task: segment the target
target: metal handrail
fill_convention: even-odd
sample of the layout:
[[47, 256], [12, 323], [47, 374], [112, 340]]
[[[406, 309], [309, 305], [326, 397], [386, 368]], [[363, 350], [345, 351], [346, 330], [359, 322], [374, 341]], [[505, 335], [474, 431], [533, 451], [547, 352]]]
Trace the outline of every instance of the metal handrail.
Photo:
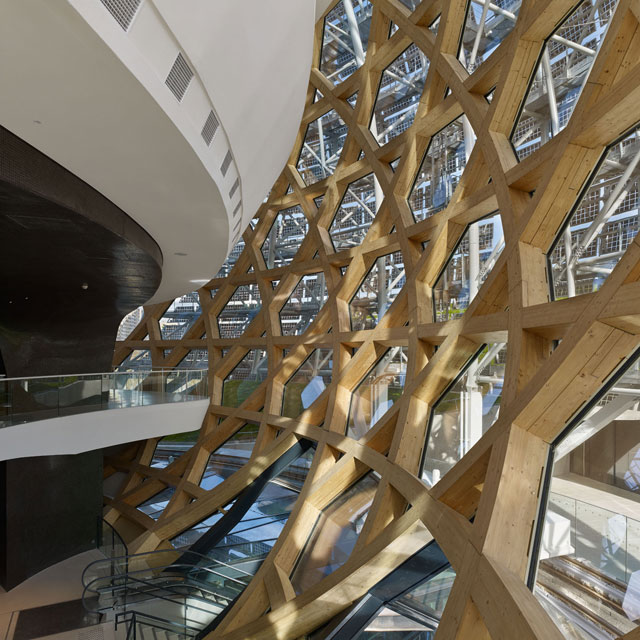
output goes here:
[[[112, 548], [115, 548], [116, 539], [128, 555], [128, 547], [116, 529], [106, 520], [98, 515], [97, 522], [97, 546], [99, 549], [104, 546], [104, 538], [103, 531], [105, 524], [110, 529], [112, 538]], [[113, 560], [113, 557], [107, 556], [109, 560]]]
[[[181, 633], [190, 637], [196, 637], [198, 632], [187, 625], [182, 625], [157, 616], [134, 610], [132, 610], [116, 614], [115, 626], [116, 630], [118, 626], [122, 621], [130, 623], [127, 632], [126, 640], [136, 640], [136, 635], [135, 626], [139, 623], [158, 629], [167, 630], [163, 625], [176, 629], [176, 633]], [[152, 622], [142, 622], [137, 619], [142, 618]], [[133, 629], [133, 636], [131, 634]]]
[[[182, 552], [172, 549], [164, 549], [149, 552], [120, 556], [116, 556], [112, 558], [96, 560], [87, 565], [83, 571], [81, 580], [84, 587], [94, 581], [93, 579], [88, 582], [85, 581], [86, 575], [89, 569], [102, 563], [108, 565], [120, 561], [127, 566], [134, 559], [143, 558], [152, 556], [157, 557], [161, 554], [175, 554], [177, 559], [182, 555], [189, 554], [208, 562], [214, 562], [217, 564], [244, 574], [249, 577], [253, 577], [253, 575], [226, 563], [197, 552], [191, 551]], [[137, 570], [137, 572], [168, 568], [172, 566], [177, 566], [176, 563], [171, 563], [160, 566], [152, 567]], [[181, 566], [203, 569], [203, 570], [208, 568], [194, 563], [189, 563], [181, 562]], [[238, 543], [242, 545], [247, 543]]]
[[[149, 584], [158, 579], [174, 577], [175, 574], [168, 573], [166, 569], [177, 568], [175, 569], [186, 568], [200, 571], [223, 579], [245, 587], [246, 583], [239, 579], [221, 573], [209, 567], [202, 567], [198, 565], [182, 564], [173, 564], [164, 566], [157, 567], [134, 571], [128, 571], [122, 574], [113, 574], [106, 576], [98, 576], [85, 585], [85, 591], [96, 593], [101, 593], [96, 587], [96, 583], [118, 580], [124, 580], [126, 585], [126, 580], [133, 580], [140, 583]], [[252, 579], [253, 575], [233, 566], [218, 562], [221, 566], [225, 566]], [[136, 577], [136, 574], [156, 570], [160, 572], [146, 579], [140, 577]], [[109, 589], [118, 588], [112, 583]], [[186, 578], [186, 574], [178, 574], [181, 575]], [[196, 581], [200, 584], [206, 584], [199, 581]]]
[[204, 368], [189, 369], [183, 368], [177, 368], [144, 369], [125, 371], [95, 372], [89, 373], [73, 373], [55, 374], [35, 376], [11, 377], [5, 377], [0, 374], [0, 382], [11, 381], [42, 379], [75, 377], [80, 378], [87, 376], [102, 376], [125, 375], [137, 375], [154, 373], [177, 372], [199, 372], [207, 374], [208, 370]]
[[[153, 584], [153, 583], [131, 577], [127, 575], [121, 578], [126, 581], [117, 588], [111, 587], [106, 587], [104, 591], [109, 591], [114, 592], [124, 590], [126, 595], [133, 593], [143, 595], [150, 595], [150, 591], [153, 591], [153, 596], [148, 599], [161, 600], [172, 603], [176, 600], [169, 596], [176, 596], [180, 598], [187, 598], [210, 604], [219, 604], [214, 601], [194, 594], [181, 593], [170, 586]], [[83, 605], [87, 611], [100, 612], [113, 609], [113, 606], [98, 607], [94, 609], [90, 609], [86, 604], [85, 595], [89, 587], [86, 587], [83, 596]], [[190, 603], [189, 607], [195, 610], [203, 612], [207, 614], [212, 614], [211, 610]], [[149, 591], [139, 587], [129, 584], [129, 581], [151, 587]], [[193, 585], [190, 589], [202, 591], [205, 590], [200, 586]], [[212, 590], [207, 590], [212, 595], [225, 598], [223, 596], [219, 596]], [[101, 594], [101, 591], [92, 590], [93, 593]], [[161, 595], [156, 592], [163, 591], [166, 595]]]

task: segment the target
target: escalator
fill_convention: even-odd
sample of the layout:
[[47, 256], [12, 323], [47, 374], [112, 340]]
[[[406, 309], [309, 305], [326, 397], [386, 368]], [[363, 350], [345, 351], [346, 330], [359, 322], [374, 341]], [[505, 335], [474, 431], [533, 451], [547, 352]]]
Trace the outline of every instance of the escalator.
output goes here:
[[236, 497], [224, 516], [207, 529], [188, 548], [166, 549], [143, 554], [123, 555], [94, 562], [87, 567], [83, 575], [84, 596], [83, 601], [87, 610], [96, 613], [114, 615], [117, 624], [126, 625], [127, 639], [150, 637], [202, 638], [214, 629], [236, 599], [245, 589], [271, 550], [287, 520], [306, 476], [301, 470], [309, 468], [314, 444], [307, 440], [301, 440], [288, 450]]
[[535, 590], [536, 594], [544, 607], [565, 635], [572, 640], [614, 640], [635, 628], [635, 623], [629, 620], [622, 607], [627, 586], [605, 575], [583, 562], [569, 556], [560, 556], [546, 559], [540, 562]]
[[253, 576], [253, 572], [245, 570], [258, 560], [247, 555], [245, 548], [239, 561], [227, 563], [193, 552], [179, 552], [175, 550], [165, 550], [98, 560], [90, 564], [83, 573], [83, 603], [88, 611], [101, 614], [115, 613], [119, 620], [137, 618], [137, 625], [145, 624], [142, 620], [146, 619], [167, 624], [174, 632], [182, 634], [186, 637], [195, 637], [219, 615], [242, 592]]

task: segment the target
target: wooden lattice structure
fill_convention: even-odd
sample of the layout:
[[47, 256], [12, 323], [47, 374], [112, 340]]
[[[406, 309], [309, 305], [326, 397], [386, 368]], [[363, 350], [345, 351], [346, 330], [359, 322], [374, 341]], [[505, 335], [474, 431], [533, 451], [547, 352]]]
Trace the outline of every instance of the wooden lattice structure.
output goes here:
[[[134, 349], [150, 349], [154, 367], [175, 367], [191, 349], [208, 349], [211, 403], [196, 445], [162, 470], [149, 467], [156, 440], [141, 446], [133, 459], [113, 461], [112, 469], [127, 470], [127, 478], [105, 515], [128, 540], [130, 552], [152, 551], [224, 506], [301, 436], [318, 443], [312, 467], [285, 529], [259, 571], [212, 636], [231, 639], [300, 637], [332, 618], [434, 536], [458, 574], [437, 633], [437, 638], [550, 639], [563, 637], [525, 584], [549, 445], [640, 342], [640, 239], [636, 236], [598, 292], [550, 302], [546, 254], [606, 148], [640, 121], [640, 2], [620, 0], [567, 127], [519, 162], [510, 138], [548, 36], [579, 3], [575, 0], [524, 0], [514, 27], [495, 51], [470, 74], [457, 60], [468, 0], [424, 0], [413, 12], [397, 0], [374, 0], [365, 63], [335, 87], [315, 64], [311, 72], [305, 112], [290, 160], [244, 236], [245, 247], [227, 278], [213, 279], [199, 290], [202, 314], [181, 340], [162, 340], [158, 322], [168, 304], [148, 306], [141, 324], [116, 349], [115, 365]], [[453, 469], [429, 490], [419, 477], [431, 408], [482, 344], [509, 342], [499, 418]], [[378, 488], [354, 551], [344, 565], [301, 595], [295, 595], [289, 577], [319, 511], [371, 469], [379, 474]], [[443, 322], [433, 322], [432, 288], [469, 224], [499, 210], [506, 245], [466, 313]], [[443, 210], [416, 223], [407, 200], [432, 136], [464, 114], [478, 138], [449, 203]], [[431, 63], [413, 125], [381, 147], [369, 127], [383, 71], [413, 42]], [[403, 395], [359, 441], [345, 436], [352, 392], [388, 347], [406, 347], [409, 359]], [[374, 327], [352, 332], [349, 303], [378, 258], [401, 251], [407, 283]], [[347, 186], [373, 172], [385, 197], [360, 245], [336, 251], [328, 232]], [[334, 109], [349, 130], [334, 173], [307, 186], [296, 167], [308, 124]], [[284, 385], [314, 349], [332, 349], [332, 381], [297, 418], [282, 417]], [[260, 425], [250, 462], [209, 492], [198, 486], [211, 452], [248, 421]], [[282, 335], [279, 313], [303, 275], [323, 272], [329, 297], [303, 335]], [[278, 212], [300, 206], [309, 228], [291, 263], [267, 270], [262, 248]], [[238, 408], [222, 406], [223, 381], [251, 349], [266, 350], [269, 375]], [[239, 285], [257, 285], [263, 305], [240, 338], [221, 338], [216, 319]], [[177, 488], [163, 514], [155, 521], [134, 508], [167, 486]], [[314, 60], [319, 63], [323, 32], [322, 19], [316, 28]], [[440, 15], [437, 31], [429, 28]]]

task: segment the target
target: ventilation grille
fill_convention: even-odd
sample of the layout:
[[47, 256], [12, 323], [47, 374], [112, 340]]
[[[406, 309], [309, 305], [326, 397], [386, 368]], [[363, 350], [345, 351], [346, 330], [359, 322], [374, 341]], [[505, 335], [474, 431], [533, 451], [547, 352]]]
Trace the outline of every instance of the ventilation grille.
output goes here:
[[239, 186], [239, 179], [236, 179], [236, 180], [233, 184], [229, 192], [229, 198], [231, 199], [237, 190]]
[[178, 55], [167, 77], [165, 82], [179, 102], [181, 101], [186, 91], [193, 76], [193, 72], [180, 52]]
[[240, 200], [236, 206], [233, 212], [233, 217], [235, 217], [238, 213], [240, 209], [242, 204], [242, 200]]
[[226, 174], [230, 165], [232, 158], [231, 153], [232, 152], [228, 151], [224, 158], [223, 162], [221, 166], [221, 171], [223, 176], [226, 176]]
[[122, 28], [125, 31], [127, 31], [141, 3], [141, 0], [101, 0], [102, 3]]
[[202, 137], [208, 146], [210, 145], [217, 130], [219, 125], [219, 123], [213, 111], [211, 111], [205, 123], [201, 132]]

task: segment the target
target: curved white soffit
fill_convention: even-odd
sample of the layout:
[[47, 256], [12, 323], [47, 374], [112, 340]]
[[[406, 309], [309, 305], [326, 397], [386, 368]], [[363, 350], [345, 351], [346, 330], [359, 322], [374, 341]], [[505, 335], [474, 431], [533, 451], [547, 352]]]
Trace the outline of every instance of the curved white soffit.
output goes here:
[[[222, 108], [212, 106], [214, 96], [201, 76], [200, 63], [191, 62], [189, 48], [180, 43], [152, 0], [131, 0], [136, 9], [132, 22], [123, 28], [100, 0], [71, 0], [52, 3], [48, 0], [26, 0], [4, 3], [0, 11], [0, 51], [4, 60], [12, 60], [0, 72], [5, 87], [12, 87], [0, 95], [0, 123], [80, 177], [118, 205], [147, 230], [159, 244], [164, 254], [163, 280], [151, 302], [172, 298], [191, 290], [214, 275], [283, 166], [294, 139], [302, 111], [310, 64], [314, 12], [308, 1], [284, 0], [269, 8], [271, 30], [265, 28], [265, 16], [254, 20], [246, 5], [220, 18], [220, 2], [203, 4], [199, 18], [210, 27], [199, 35], [209, 41], [214, 26], [227, 43], [228, 51], [207, 66], [223, 69], [214, 82], [228, 82], [229, 49], [237, 54], [233, 90], [226, 93]], [[234, 47], [256, 40], [281, 52], [270, 57], [262, 49], [260, 59], [268, 58], [271, 65], [282, 52], [283, 35], [277, 36], [280, 23], [305, 42], [308, 54], [301, 51], [297, 61], [304, 73], [287, 72], [274, 83], [264, 82], [265, 70], [253, 57], [252, 65]], [[180, 101], [165, 83], [179, 52], [195, 72]], [[219, 125], [211, 141], [205, 141], [203, 129], [212, 110]], [[232, 155], [225, 171], [221, 170], [231, 142]], [[237, 115], [249, 103], [255, 108], [238, 119]], [[282, 145], [282, 158], [276, 157], [273, 145]], [[291, 122], [282, 120], [282, 111], [288, 111]], [[249, 26], [241, 16], [251, 15]], [[233, 117], [229, 124], [223, 120], [230, 113]]]
[[[0, 92], [0, 123], [91, 185], [125, 211], [148, 231], [160, 246], [164, 255], [163, 280], [155, 299], [167, 299], [195, 287], [189, 281], [197, 273], [214, 271], [224, 259], [228, 243], [228, 223], [223, 200], [216, 184], [189, 142], [160, 105], [67, 2], [44, 0], [22, 0], [0, 3], [0, 55], [5, 62], [0, 67], [1, 85], [11, 89]], [[113, 19], [103, 7], [105, 24]], [[86, 0], [87, 5], [100, 4], [99, 0]], [[166, 86], [157, 77], [158, 91]], [[188, 253], [186, 257], [176, 256], [175, 252]], [[169, 91], [170, 100], [178, 103]]]
[[313, 35], [316, 7], [315, 0], [280, 0], [276, 2], [261, 0], [190, 0], [188, 12], [184, 10], [184, 4], [173, 0], [152, 0], [184, 49], [209, 94], [229, 138], [241, 178], [244, 210], [243, 229], [247, 225], [285, 165], [294, 142], [303, 112], [313, 50]]
[[110, 446], [174, 434], [178, 428], [181, 433], [199, 429], [209, 406], [209, 399], [99, 411], [49, 419], [7, 427], [0, 429], [0, 461], [25, 457], [52, 455], [75, 454]]

